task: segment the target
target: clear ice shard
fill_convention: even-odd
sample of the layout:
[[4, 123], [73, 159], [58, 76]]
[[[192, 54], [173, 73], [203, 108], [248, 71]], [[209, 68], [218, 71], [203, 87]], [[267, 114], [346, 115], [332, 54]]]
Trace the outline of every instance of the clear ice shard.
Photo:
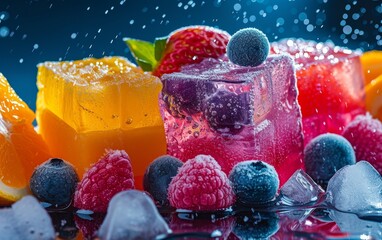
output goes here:
[[128, 190], [119, 193], [113, 197], [109, 204], [107, 214], [99, 230], [98, 236], [103, 240], [146, 240], [155, 239], [155, 237], [161, 234], [165, 234], [171, 232], [167, 224], [158, 211], [154, 203], [146, 193], [135, 190]]
[[284, 185], [280, 188], [280, 195], [282, 203], [293, 206], [294, 205], [302, 205], [312, 203], [319, 200], [324, 194], [324, 190], [317, 184], [314, 181], [307, 173], [300, 169], [295, 172]]
[[327, 202], [338, 210], [342, 211], [351, 212], [360, 215], [371, 214], [375, 213], [380, 214], [382, 211], [382, 177], [372, 165], [365, 161], [361, 161], [353, 165], [349, 165], [342, 168], [336, 172], [334, 176], [330, 180], [327, 189]]

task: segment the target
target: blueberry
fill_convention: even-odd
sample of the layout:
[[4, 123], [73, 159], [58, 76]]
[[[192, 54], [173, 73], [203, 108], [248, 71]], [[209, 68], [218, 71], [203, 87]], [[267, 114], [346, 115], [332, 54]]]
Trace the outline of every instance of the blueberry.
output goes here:
[[306, 146], [304, 150], [304, 160], [306, 171], [312, 178], [314, 181], [325, 189], [326, 189], [329, 179], [334, 175], [336, 171], [343, 167], [347, 165], [355, 164], [356, 160], [354, 151], [350, 143], [343, 137], [339, 135], [330, 133], [326, 133], [318, 136], [310, 141]]
[[240, 215], [236, 217], [236, 221], [233, 229], [233, 233], [240, 239], [267, 239], [276, 233], [279, 229], [279, 218], [276, 213], [270, 212], [257, 212], [249, 215], [248, 216], [244, 215]]
[[269, 53], [270, 45], [268, 40], [265, 34], [261, 31], [255, 28], [246, 28], [240, 30], [233, 35], [230, 40], [227, 46], [227, 54], [230, 61], [236, 64], [243, 66], [257, 66], [264, 62], [267, 57]]
[[279, 186], [279, 180], [278, 175], [274, 167], [264, 162], [255, 160], [251, 160], [237, 163], [229, 174], [229, 178], [232, 184], [233, 189], [237, 197], [238, 201], [246, 205], [254, 205], [268, 202], [272, 200], [275, 196]]
[[250, 97], [249, 93], [242, 93], [238, 94], [227, 91], [221, 90], [207, 98], [205, 105], [204, 115], [210, 127], [214, 129], [219, 132], [239, 133], [243, 128], [243, 127], [251, 122], [251, 112]]
[[40, 201], [49, 203], [56, 207], [63, 206], [68, 206], [72, 202], [72, 198], [76, 188], [79, 179], [72, 165], [66, 162], [61, 159], [56, 158], [52, 158], [37, 167], [35, 171], [34, 171], [30, 180], [30, 187], [33, 194]]
[[214, 88], [213, 84], [206, 81], [200, 81], [193, 79], [189, 79], [171, 78], [165, 75], [164, 80], [164, 85], [162, 91], [163, 99], [167, 106], [171, 110], [169, 111], [178, 115], [182, 115], [193, 114], [201, 111], [203, 102], [205, 98], [208, 93], [212, 93]]
[[152, 162], [148, 167], [144, 175], [143, 183], [145, 191], [149, 192], [156, 202], [161, 206], [169, 206], [169, 202], [167, 197], [167, 193], [168, 187], [173, 177], [177, 174], [178, 170], [183, 164], [180, 160], [174, 157], [167, 155], [159, 157]]

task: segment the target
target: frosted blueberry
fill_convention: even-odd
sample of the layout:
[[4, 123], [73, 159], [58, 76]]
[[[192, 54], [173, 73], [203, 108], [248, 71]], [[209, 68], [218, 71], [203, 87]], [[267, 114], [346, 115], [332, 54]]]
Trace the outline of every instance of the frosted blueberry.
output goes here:
[[234, 166], [232, 170], [229, 175], [229, 180], [231, 181], [233, 189], [237, 197], [238, 201], [246, 205], [254, 205], [268, 202], [272, 200], [275, 196], [279, 186], [279, 180], [278, 175], [274, 167], [264, 162], [260, 161], [252, 160], [241, 162]]
[[326, 189], [328, 182], [332, 176], [336, 173], [336, 171], [345, 166], [355, 164], [356, 160], [354, 151], [350, 143], [343, 137], [339, 135], [330, 133], [326, 133], [318, 136], [310, 141], [307, 145], [304, 150], [304, 160], [306, 171], [313, 179], [317, 183], [325, 189]]
[[229, 41], [227, 47], [227, 54], [230, 61], [236, 64], [243, 66], [257, 66], [264, 62], [267, 57], [269, 53], [270, 45], [268, 39], [265, 34], [261, 31], [255, 28], [246, 28], [240, 30], [233, 35]]

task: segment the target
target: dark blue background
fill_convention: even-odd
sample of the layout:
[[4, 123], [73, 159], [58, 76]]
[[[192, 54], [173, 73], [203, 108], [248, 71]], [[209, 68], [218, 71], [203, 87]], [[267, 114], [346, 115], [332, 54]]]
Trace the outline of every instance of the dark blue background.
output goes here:
[[287, 37], [301, 37], [321, 41], [331, 40], [337, 44], [364, 50], [375, 49], [382, 49], [382, 2], [370, 0], [360, 1], [312, 0], [212, 0], [197, 1], [171, 0], [133, 0], [102, 1], [88, 0], [0, 0], [0, 71], [4, 74], [21, 97], [34, 109], [36, 96], [36, 66], [39, 62], [80, 59], [91, 56], [96, 57], [111, 55], [131, 56], [122, 38], [127, 36], [151, 41], [157, 36], [164, 36], [177, 28], [187, 25], [200, 24], [216, 26], [225, 30], [232, 34], [240, 28], [249, 27], [256, 27], [265, 32], [271, 41]]

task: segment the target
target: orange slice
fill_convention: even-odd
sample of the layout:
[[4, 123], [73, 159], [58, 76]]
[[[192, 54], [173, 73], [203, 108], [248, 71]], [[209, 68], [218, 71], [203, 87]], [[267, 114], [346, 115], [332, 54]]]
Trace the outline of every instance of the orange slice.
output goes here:
[[40, 135], [36, 133], [32, 124], [34, 117], [34, 113], [17, 95], [11, 87], [3, 75], [0, 72], [0, 205], [7, 205], [18, 200], [29, 192], [28, 187], [29, 180], [36, 166], [45, 161], [50, 157], [47, 148]]
[[371, 81], [381, 75], [382, 75], [382, 51], [373, 50], [365, 53], [361, 56], [361, 61], [363, 68], [365, 79], [365, 83], [366, 85], [370, 83]]
[[380, 76], [373, 80], [367, 85], [365, 89], [366, 97], [366, 107], [367, 111], [369, 111], [373, 117], [377, 118], [382, 121], [382, 75], [380, 75]]

